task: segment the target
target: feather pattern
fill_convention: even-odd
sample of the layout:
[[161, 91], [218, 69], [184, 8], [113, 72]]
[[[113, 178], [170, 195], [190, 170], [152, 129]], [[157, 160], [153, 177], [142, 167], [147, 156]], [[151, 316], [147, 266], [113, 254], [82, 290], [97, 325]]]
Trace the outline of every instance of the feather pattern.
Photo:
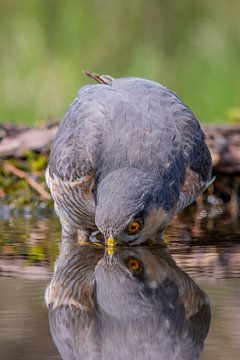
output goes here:
[[[211, 157], [204, 139], [204, 134], [198, 122], [192, 113], [173, 92], [155, 82], [137, 78], [126, 78], [114, 79], [110, 77], [93, 74], [92, 78], [96, 79], [100, 84], [83, 87], [67, 112], [61, 124], [53, 142], [47, 176], [47, 181], [56, 204], [57, 211], [62, 217], [78, 227], [95, 228], [95, 214], [97, 193], [100, 182], [113, 172], [125, 168], [134, 168], [151, 177], [154, 184], [153, 195], [158, 205], [167, 211], [176, 209], [175, 213], [180, 211], [191, 203], [211, 182]], [[192, 186], [186, 186], [192, 182]]]

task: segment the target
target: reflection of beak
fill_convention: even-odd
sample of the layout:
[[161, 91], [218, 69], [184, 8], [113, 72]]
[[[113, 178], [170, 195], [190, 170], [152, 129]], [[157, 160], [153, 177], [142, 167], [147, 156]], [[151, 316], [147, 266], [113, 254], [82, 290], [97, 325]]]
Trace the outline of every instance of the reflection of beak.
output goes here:
[[114, 249], [116, 245], [116, 241], [113, 237], [109, 237], [108, 239], [107, 237], [107, 251], [108, 255], [113, 255], [114, 253]]

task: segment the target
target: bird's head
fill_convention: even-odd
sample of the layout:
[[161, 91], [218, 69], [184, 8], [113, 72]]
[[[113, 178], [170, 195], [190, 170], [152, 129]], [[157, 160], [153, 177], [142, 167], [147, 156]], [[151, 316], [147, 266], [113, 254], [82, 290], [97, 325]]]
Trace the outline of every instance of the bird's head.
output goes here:
[[106, 242], [112, 239], [118, 243], [131, 244], [139, 244], [149, 239], [159, 231], [168, 221], [169, 217], [169, 213], [157, 204], [154, 193], [156, 186], [154, 180], [151, 176], [146, 174], [135, 168], [125, 168], [115, 171], [106, 176], [100, 183], [97, 192], [97, 203], [95, 219], [96, 224], [101, 232], [104, 236]]

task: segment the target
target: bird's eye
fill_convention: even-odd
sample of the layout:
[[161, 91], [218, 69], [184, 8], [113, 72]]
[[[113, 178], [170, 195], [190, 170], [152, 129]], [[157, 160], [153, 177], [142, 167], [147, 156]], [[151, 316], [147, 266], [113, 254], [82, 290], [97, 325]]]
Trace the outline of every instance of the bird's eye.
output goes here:
[[135, 219], [127, 226], [126, 231], [127, 234], [132, 235], [138, 233], [140, 231], [141, 231], [143, 224], [141, 220], [139, 219]]
[[143, 270], [143, 266], [141, 261], [138, 259], [133, 257], [129, 257], [126, 262], [127, 267], [131, 270], [136, 274], [141, 274]]

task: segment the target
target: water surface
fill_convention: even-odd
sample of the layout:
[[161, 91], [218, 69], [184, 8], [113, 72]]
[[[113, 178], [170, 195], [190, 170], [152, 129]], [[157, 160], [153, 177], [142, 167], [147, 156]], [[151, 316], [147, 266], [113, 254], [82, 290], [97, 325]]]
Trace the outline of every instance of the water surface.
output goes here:
[[[55, 345], [49, 327], [48, 312], [44, 299], [45, 290], [53, 275], [53, 266], [58, 253], [58, 247], [60, 236], [60, 228], [57, 218], [51, 213], [42, 211], [33, 214], [28, 211], [17, 213], [1, 209], [0, 214], [0, 270], [1, 274], [0, 285], [0, 359], [8, 360], [17, 359], [61, 359], [60, 355]], [[210, 298], [211, 318], [210, 330], [204, 342], [204, 347], [200, 359], [208, 360], [213, 359], [239, 359], [240, 349], [239, 337], [240, 329], [239, 301], [240, 295], [240, 244], [239, 240], [240, 228], [238, 219], [226, 210], [216, 206], [206, 206], [198, 212], [189, 211], [176, 220], [165, 236], [165, 240], [170, 249], [170, 255], [182, 272], [186, 272], [201, 290]]]

